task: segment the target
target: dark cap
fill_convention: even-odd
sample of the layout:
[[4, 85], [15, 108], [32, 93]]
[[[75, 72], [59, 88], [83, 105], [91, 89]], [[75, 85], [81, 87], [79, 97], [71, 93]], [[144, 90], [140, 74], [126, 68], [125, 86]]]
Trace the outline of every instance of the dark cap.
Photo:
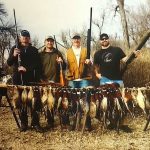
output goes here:
[[29, 37], [30, 37], [30, 33], [26, 30], [22, 30], [20, 33], [20, 36]]
[[80, 35], [79, 34], [75, 34], [72, 38], [73, 39], [81, 39]]
[[51, 39], [50, 40], [54, 41], [54, 37], [52, 36], [47, 36], [46, 35], [45, 40]]
[[100, 40], [106, 39], [110, 39], [109, 38], [108, 34], [104, 33], [100, 35]]

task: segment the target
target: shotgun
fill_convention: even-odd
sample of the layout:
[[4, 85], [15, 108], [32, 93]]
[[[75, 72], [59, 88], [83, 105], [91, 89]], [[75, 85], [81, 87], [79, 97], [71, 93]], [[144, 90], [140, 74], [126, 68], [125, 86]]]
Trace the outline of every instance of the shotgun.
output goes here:
[[[61, 62], [59, 63], [60, 67], [60, 85], [64, 86], [65, 85], [63, 73], [62, 64]], [[57, 42], [54, 34], [54, 39], [56, 48], [58, 51]]]
[[[15, 9], [13, 9], [14, 17], [15, 25], [16, 39], [15, 40], [16, 48], [19, 48], [19, 43], [18, 32], [16, 18]], [[21, 64], [21, 58], [19, 53], [18, 55], [18, 65], [20, 68]], [[23, 82], [23, 77], [21, 72], [20, 71], [21, 81], [21, 85], [25, 84]]]
[[[146, 43], [150, 36], [150, 30], [148, 30], [142, 37], [139, 41], [140, 41], [136, 47], [134, 48], [137, 52], [137, 50], [141, 50], [145, 43]], [[121, 70], [121, 74], [123, 75], [127, 68], [130, 63], [135, 59], [135, 55], [133, 51], [128, 57], [124, 64], [124, 65]]]
[[[90, 59], [91, 47], [91, 34], [92, 20], [92, 6], [90, 9], [90, 27], [87, 32], [87, 54], [86, 59]], [[91, 75], [91, 65], [87, 64], [84, 64], [84, 68], [82, 76], [82, 78], [84, 78], [88, 76], [90, 77]]]

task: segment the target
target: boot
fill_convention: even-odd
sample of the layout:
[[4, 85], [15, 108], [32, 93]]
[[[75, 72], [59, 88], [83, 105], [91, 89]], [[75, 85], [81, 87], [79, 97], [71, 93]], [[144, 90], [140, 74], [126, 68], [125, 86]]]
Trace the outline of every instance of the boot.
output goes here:
[[65, 113], [62, 115], [62, 123], [64, 126], [69, 125], [70, 125], [69, 114]]
[[28, 126], [28, 120], [27, 111], [23, 109], [22, 111], [21, 109], [19, 116], [21, 121], [21, 125], [20, 130], [21, 132], [25, 132], [27, 130]]
[[35, 111], [33, 112], [31, 118], [32, 116], [31, 127], [37, 131], [35, 132], [39, 132], [42, 133], [43, 131], [42, 127], [40, 125], [39, 120], [39, 116], [37, 111]]
[[91, 118], [88, 114], [86, 120], [86, 129], [87, 131], [91, 131], [92, 129], [91, 122]]
[[47, 128], [49, 129], [50, 128], [54, 128], [54, 113], [52, 109], [51, 113], [48, 109], [47, 112], [47, 121], [48, 125]]

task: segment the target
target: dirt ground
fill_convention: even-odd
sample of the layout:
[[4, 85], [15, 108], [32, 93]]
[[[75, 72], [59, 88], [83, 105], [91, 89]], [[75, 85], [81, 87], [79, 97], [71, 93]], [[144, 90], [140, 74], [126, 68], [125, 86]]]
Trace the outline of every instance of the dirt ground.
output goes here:
[[[127, 119], [127, 122], [132, 129], [133, 129], [133, 133], [126, 133], [122, 131], [121, 130], [119, 134], [118, 135], [116, 131], [112, 131], [108, 130], [104, 131], [101, 130], [101, 127], [97, 120], [92, 120], [92, 125], [94, 129], [94, 130], [90, 132], [86, 131], [82, 136], [80, 131], [62, 131], [60, 130], [60, 126], [56, 124], [56, 128], [52, 131], [47, 131], [43, 133], [38, 133], [33, 130], [29, 129], [28, 131], [24, 132], [20, 132], [17, 127], [14, 119], [9, 108], [0, 107], [0, 150], [150, 150], [150, 124], [147, 131], [146, 132], [142, 131], [145, 124], [145, 119], [143, 115], [138, 115], [135, 119], [131, 119], [130, 115]], [[42, 116], [41, 118], [42, 126], [46, 126], [46, 122]]]

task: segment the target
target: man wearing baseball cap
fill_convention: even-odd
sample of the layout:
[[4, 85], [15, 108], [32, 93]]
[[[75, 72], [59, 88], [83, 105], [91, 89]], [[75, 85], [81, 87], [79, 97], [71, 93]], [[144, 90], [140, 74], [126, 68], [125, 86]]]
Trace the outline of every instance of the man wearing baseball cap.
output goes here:
[[[85, 75], [84, 74], [84, 70], [85, 64], [91, 64], [91, 63], [90, 59], [86, 59], [87, 55], [87, 49], [85, 47], [81, 46], [81, 36], [78, 34], [74, 34], [74, 36], [72, 38], [72, 47], [67, 50], [67, 59], [68, 67], [67, 78], [69, 82], [69, 86], [73, 87], [74, 88], [81, 88], [86, 87], [90, 85], [90, 81], [85, 79], [83, 79], [81, 78], [85, 78], [87, 76]], [[79, 79], [79, 80], [82, 79], [82, 80], [83, 81], [78, 82], [78, 83], [73, 80], [77, 80], [76, 81]]]
[[[11, 50], [8, 58], [7, 63], [9, 66], [13, 66], [13, 84], [18, 85], [30, 85], [31, 82], [38, 82], [40, 79], [40, 66], [41, 66], [40, 62], [40, 58], [37, 49], [31, 45], [30, 40], [30, 35], [29, 31], [25, 30], [22, 30], [20, 33], [18, 44], [17, 42], [15, 46], [13, 46]], [[18, 108], [20, 109], [19, 113], [20, 112], [19, 116], [21, 121], [21, 131], [26, 131], [28, 127], [28, 123], [27, 108], [23, 109], [24, 108]], [[39, 121], [38, 113], [36, 113], [40, 110], [38, 110], [37, 109], [32, 112], [32, 121], [31, 125], [35, 130], [40, 132], [42, 131], [40, 126]]]
[[[111, 46], [108, 34], [104, 33], [100, 35], [100, 39], [101, 49], [96, 52], [94, 56], [94, 63], [96, 70], [97, 68], [96, 75], [100, 80], [100, 85], [110, 84], [112, 83], [116, 83], [121, 86], [119, 87], [124, 87], [123, 81], [122, 79], [122, 75], [120, 69], [120, 63], [121, 61], [125, 61], [127, 58], [127, 57], [123, 51], [120, 47], [117, 47]], [[132, 130], [126, 125], [121, 125], [120, 128], [121, 129], [126, 132], [132, 132]], [[114, 124], [110, 120], [110, 124], [108, 127], [112, 129], [115, 128]], [[140, 51], [134, 51], [135, 56], [137, 56], [139, 52]]]
[[54, 47], [54, 37], [52, 36], [46, 36], [44, 41], [44, 45], [45, 45], [41, 53], [40, 54], [41, 61], [42, 65], [42, 80], [46, 82], [48, 82], [53, 81], [51, 82], [59, 83], [60, 81], [60, 77], [59, 75], [60, 71], [60, 67], [59, 63], [62, 63], [62, 68], [65, 69], [66, 65], [66, 64], [60, 51]]
[[39, 80], [39, 78], [40, 78], [38, 73], [40, 69], [39, 60], [38, 50], [34, 47], [31, 45], [30, 40], [30, 35], [29, 31], [25, 30], [22, 30], [20, 33], [19, 40], [16, 45], [12, 47], [9, 57], [7, 61], [8, 65], [13, 66], [14, 66], [13, 83], [13, 84], [22, 85], [29, 85], [31, 81], [32, 82], [35, 82]]
[[[67, 50], [67, 62], [68, 68], [67, 73], [68, 85], [73, 88], [85, 88], [89, 86], [91, 86], [91, 77], [86, 77], [88, 76], [86, 72], [85, 74], [84, 71], [85, 65], [89, 66], [91, 63], [90, 59], [87, 59], [87, 49], [81, 45], [81, 36], [78, 34], [74, 34], [72, 38], [72, 47]], [[86, 122], [86, 129], [90, 131], [92, 129], [91, 124], [91, 120], [89, 115], [87, 115]], [[75, 127], [75, 123], [74, 122], [72, 128], [74, 131]]]
[[[44, 45], [45, 45], [41, 53], [40, 52], [40, 57], [42, 65], [42, 72], [41, 81], [44, 82], [48, 83], [49, 82], [60, 83], [60, 62], [62, 66], [63, 71], [66, 67], [66, 64], [60, 51], [54, 47], [54, 37], [52, 36], [46, 36], [44, 41]], [[47, 128], [54, 128], [54, 115], [53, 110], [51, 113], [49, 109], [47, 109]]]
[[[95, 53], [94, 58], [94, 64], [99, 71], [100, 69], [100, 73], [97, 72], [96, 75], [100, 80], [100, 85], [103, 85], [109, 83], [117, 83], [122, 87], [124, 86], [122, 78], [122, 76], [120, 68], [120, 62], [122, 61], [124, 62], [127, 58], [127, 57], [123, 51], [120, 47], [117, 47], [111, 46], [108, 34], [104, 33], [100, 35], [100, 40], [101, 50], [99, 50]], [[135, 56], [137, 56], [139, 53], [139, 51], [134, 51]]]

